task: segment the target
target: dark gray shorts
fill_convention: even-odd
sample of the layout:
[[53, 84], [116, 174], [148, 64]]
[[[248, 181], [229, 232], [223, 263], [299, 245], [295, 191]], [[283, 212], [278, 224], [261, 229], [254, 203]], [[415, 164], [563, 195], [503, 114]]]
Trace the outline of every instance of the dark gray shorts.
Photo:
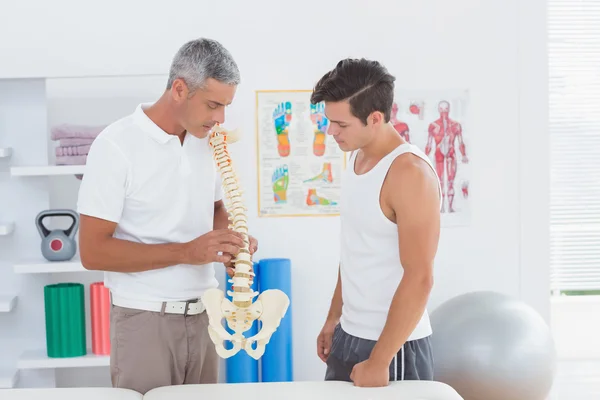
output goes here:
[[[350, 375], [355, 365], [369, 358], [376, 341], [358, 338], [348, 334], [338, 324], [334, 331], [331, 350], [327, 360], [327, 366], [325, 380], [350, 381]], [[420, 339], [406, 342], [395, 357], [390, 366], [390, 381], [399, 380], [433, 380], [433, 356], [430, 336]]]

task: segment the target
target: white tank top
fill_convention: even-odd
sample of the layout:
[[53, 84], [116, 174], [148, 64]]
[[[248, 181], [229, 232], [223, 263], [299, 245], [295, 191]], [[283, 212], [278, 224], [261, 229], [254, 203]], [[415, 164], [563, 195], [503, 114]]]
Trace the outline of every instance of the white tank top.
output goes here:
[[[399, 146], [379, 161], [377, 165], [365, 174], [357, 175], [354, 169], [356, 151], [350, 157], [348, 165], [343, 174], [341, 189], [341, 253], [340, 270], [343, 304], [340, 322], [345, 331], [354, 336], [371, 340], [378, 340], [386, 322], [391, 303], [403, 275], [399, 252], [397, 225], [384, 215], [380, 206], [380, 191], [385, 178], [392, 163], [398, 156], [409, 152], [418, 156], [427, 161], [435, 174], [435, 168], [429, 159], [418, 147], [407, 143]], [[420, 339], [432, 334], [428, 312], [426, 310], [408, 340]]]

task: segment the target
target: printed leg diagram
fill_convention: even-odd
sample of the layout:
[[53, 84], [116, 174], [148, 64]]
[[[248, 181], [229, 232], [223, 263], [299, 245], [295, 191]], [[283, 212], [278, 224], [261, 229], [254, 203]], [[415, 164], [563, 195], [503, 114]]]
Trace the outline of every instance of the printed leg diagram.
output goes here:
[[466, 181], [462, 183], [462, 192], [463, 196], [465, 199], [468, 198], [469, 194], [469, 183], [470, 182]]
[[283, 166], [276, 168], [272, 176], [272, 186], [275, 204], [282, 204], [287, 202], [287, 192], [289, 181], [288, 165], [284, 165]]
[[311, 104], [310, 108], [310, 112], [311, 120], [313, 124], [315, 134], [313, 142], [313, 152], [315, 156], [323, 156], [325, 152], [326, 144], [325, 144], [327, 129], [328, 129], [329, 121], [325, 116], [324, 111], [324, 103], [323, 102], [316, 104]]
[[309, 189], [307, 195], [306, 199], [306, 203], [308, 206], [325, 205], [337, 205], [337, 203], [336, 202], [331, 200], [324, 197], [322, 197], [317, 194], [317, 190], [313, 188], [314, 189]]
[[323, 164], [323, 168], [321, 173], [311, 178], [304, 181], [304, 183], [318, 181], [322, 181], [328, 183], [332, 183], [333, 181], [333, 177], [331, 168], [331, 164], [332, 163], [328, 162]]
[[[457, 121], [453, 120], [449, 117], [450, 109], [450, 102], [443, 100], [438, 103], [439, 118], [429, 124], [428, 131], [428, 138], [424, 153], [429, 154], [434, 149], [436, 168], [442, 187], [442, 202], [444, 202], [446, 195], [448, 200], [447, 205], [447, 210], [451, 213], [455, 212], [453, 200], [455, 194], [454, 183], [457, 171], [456, 151], [455, 142], [458, 141], [459, 149], [462, 155], [462, 163], [468, 163], [468, 160], [462, 134], [462, 125]], [[446, 213], [446, 209], [443, 204], [441, 211]], [[462, 194], [466, 197], [464, 189]]]
[[273, 119], [278, 141], [278, 152], [281, 157], [285, 157], [289, 156], [290, 152], [289, 130], [289, 126], [292, 119], [292, 107], [291, 102], [286, 102], [278, 105], [273, 112]]

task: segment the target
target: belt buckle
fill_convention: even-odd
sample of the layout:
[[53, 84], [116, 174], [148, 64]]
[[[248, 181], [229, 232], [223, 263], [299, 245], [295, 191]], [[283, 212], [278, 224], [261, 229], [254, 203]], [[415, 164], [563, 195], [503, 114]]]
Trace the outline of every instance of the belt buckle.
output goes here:
[[187, 317], [189, 309], [189, 305], [192, 303], [196, 303], [200, 300], [198, 299], [194, 299], [192, 300], [187, 300], [185, 305], [184, 316]]

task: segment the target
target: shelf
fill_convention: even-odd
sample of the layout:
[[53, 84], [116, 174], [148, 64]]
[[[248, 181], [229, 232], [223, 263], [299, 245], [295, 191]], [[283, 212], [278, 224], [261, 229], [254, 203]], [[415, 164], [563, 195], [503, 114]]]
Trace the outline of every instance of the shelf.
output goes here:
[[8, 147], [2, 148], [1, 146], [0, 149], [0, 158], [7, 158], [11, 157], [12, 153], [12, 148]]
[[20, 369], [41, 369], [64, 368], [96, 367], [109, 366], [110, 364], [110, 357], [107, 355], [94, 355], [89, 348], [88, 350], [88, 354], [84, 356], [61, 358], [49, 358], [45, 349], [40, 350], [32, 350], [24, 352], [19, 359], [17, 367]]
[[0, 222], [0, 236], [4, 236], [9, 235], [14, 231], [14, 223], [10, 222]]
[[68, 165], [64, 166], [40, 166], [18, 167], [11, 167], [11, 175], [16, 176], [48, 176], [69, 175], [73, 175], [84, 174], [85, 165]]
[[0, 369], [0, 389], [10, 389], [15, 387], [19, 377], [19, 372], [16, 370]]
[[17, 301], [17, 296], [13, 295], [0, 295], [0, 312], [6, 312], [4, 313], [10, 312], [13, 310], [16, 305]]
[[80, 260], [75, 259], [65, 262], [51, 262], [44, 259], [37, 260], [25, 261], [20, 263], [14, 264], [13, 269], [16, 274], [31, 274], [50, 273], [73, 272], [87, 272], [88, 270], [84, 268], [80, 261]]

